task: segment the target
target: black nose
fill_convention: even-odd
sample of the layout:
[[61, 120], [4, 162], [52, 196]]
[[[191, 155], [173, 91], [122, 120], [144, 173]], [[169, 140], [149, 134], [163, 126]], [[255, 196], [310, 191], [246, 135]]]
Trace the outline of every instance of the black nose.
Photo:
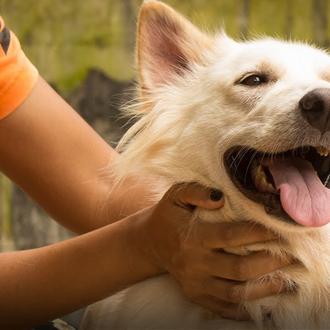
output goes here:
[[326, 88], [319, 88], [311, 91], [304, 95], [299, 102], [299, 108], [304, 119], [313, 127], [317, 129], [322, 133], [330, 130], [330, 89]]

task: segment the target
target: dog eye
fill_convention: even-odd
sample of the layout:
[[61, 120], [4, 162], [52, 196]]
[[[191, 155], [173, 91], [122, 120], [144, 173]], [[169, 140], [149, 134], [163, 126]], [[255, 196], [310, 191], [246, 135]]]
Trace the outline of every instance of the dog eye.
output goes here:
[[249, 86], [258, 86], [262, 84], [267, 83], [268, 81], [267, 77], [264, 75], [257, 74], [253, 74], [243, 78], [239, 83], [239, 84]]

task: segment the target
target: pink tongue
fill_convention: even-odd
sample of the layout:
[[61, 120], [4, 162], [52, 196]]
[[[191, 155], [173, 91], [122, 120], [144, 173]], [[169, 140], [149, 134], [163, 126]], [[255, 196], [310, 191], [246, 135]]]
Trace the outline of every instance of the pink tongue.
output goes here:
[[299, 224], [311, 227], [317, 227], [322, 226], [330, 222], [330, 190], [325, 187], [320, 180], [311, 163], [305, 160], [299, 159], [288, 159], [284, 160], [274, 160], [269, 168], [274, 180], [277, 189], [280, 190], [280, 196], [282, 207], [291, 218]]

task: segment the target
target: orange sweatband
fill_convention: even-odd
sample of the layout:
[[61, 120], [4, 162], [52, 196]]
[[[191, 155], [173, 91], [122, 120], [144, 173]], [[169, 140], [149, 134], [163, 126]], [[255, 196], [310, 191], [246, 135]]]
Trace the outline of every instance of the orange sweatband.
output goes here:
[[27, 58], [22, 50], [18, 40], [14, 33], [7, 29], [2, 18], [0, 16], [0, 119], [4, 118], [16, 109], [30, 94], [37, 81], [38, 75], [38, 71]]

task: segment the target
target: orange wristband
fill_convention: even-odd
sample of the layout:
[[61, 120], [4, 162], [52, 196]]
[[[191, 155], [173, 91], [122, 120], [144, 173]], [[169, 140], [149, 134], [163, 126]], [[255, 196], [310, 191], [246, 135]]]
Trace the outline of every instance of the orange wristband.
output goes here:
[[14, 33], [7, 29], [2, 18], [0, 16], [0, 119], [4, 118], [15, 110], [30, 94], [37, 81], [38, 75], [38, 71], [27, 58], [22, 50], [18, 40]]

